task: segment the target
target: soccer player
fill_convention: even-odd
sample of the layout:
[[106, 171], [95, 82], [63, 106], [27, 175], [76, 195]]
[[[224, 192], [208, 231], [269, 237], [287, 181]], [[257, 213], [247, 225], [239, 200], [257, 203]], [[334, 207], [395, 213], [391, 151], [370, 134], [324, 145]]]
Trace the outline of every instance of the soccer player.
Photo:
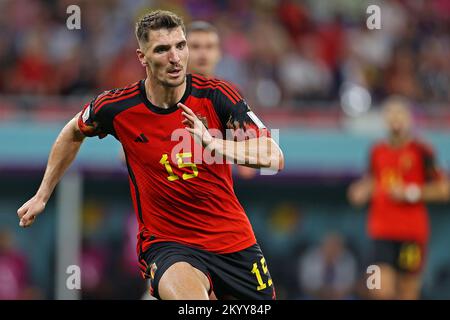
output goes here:
[[[208, 78], [215, 78], [216, 67], [220, 60], [222, 55], [220, 47], [220, 40], [218, 30], [211, 24], [205, 21], [195, 21], [187, 26], [187, 39], [189, 50], [189, 55], [188, 70], [192, 73], [198, 74]], [[240, 177], [247, 179], [254, 177], [257, 173], [255, 169], [244, 166], [237, 166], [237, 172]]]
[[449, 184], [443, 172], [437, 165], [434, 154], [430, 146], [417, 139], [412, 133], [412, 116], [407, 102], [398, 96], [388, 99], [383, 111], [389, 134], [387, 140], [376, 143], [371, 149], [369, 170], [363, 178], [351, 185], [348, 191], [349, 201], [356, 206], [361, 206], [371, 200], [368, 219], [368, 233], [373, 242], [373, 263], [379, 266], [381, 271], [381, 288], [370, 290], [370, 297], [377, 299], [420, 299], [421, 276], [427, 252], [427, 246], [429, 235], [429, 222], [425, 203], [435, 201], [447, 201], [449, 197]]
[[187, 41], [189, 49], [189, 56], [188, 69], [190, 73], [199, 74], [207, 78], [214, 78], [216, 67], [221, 58], [220, 41], [217, 29], [210, 23], [203, 21], [195, 21], [187, 26]]
[[[81, 112], [64, 127], [51, 150], [43, 180], [36, 194], [18, 210], [21, 226], [28, 227], [43, 210], [56, 185], [75, 157], [86, 135], [104, 137], [109, 134], [121, 141], [127, 161], [132, 199], [139, 224], [137, 252], [143, 275], [150, 279], [153, 296], [161, 299], [207, 299], [212, 290], [218, 298], [257, 299], [275, 299], [275, 292], [266, 261], [256, 240], [250, 223], [233, 190], [230, 165], [219, 160], [224, 158], [233, 162], [243, 162], [256, 168], [267, 167], [280, 171], [284, 165], [283, 154], [262, 123], [250, 110], [244, 99], [226, 82], [185, 73], [189, 54], [182, 19], [171, 12], [158, 10], [145, 15], [136, 25], [136, 35], [138, 42], [137, 56], [148, 77], [125, 88], [106, 91], [84, 106]], [[191, 150], [179, 149], [179, 139], [185, 137], [181, 134], [186, 132]], [[227, 128], [237, 131], [229, 141], [218, 136]]]

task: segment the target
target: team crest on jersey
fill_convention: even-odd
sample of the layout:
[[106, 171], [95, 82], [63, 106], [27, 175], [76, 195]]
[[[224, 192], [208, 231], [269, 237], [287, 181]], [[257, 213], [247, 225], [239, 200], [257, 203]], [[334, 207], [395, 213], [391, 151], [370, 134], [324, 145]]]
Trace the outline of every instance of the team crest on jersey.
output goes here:
[[150, 276], [153, 281], [155, 274], [155, 273], [157, 269], [156, 263], [152, 263], [150, 267]]
[[403, 155], [402, 155], [400, 159], [400, 165], [403, 170], [410, 170], [412, 166], [413, 162], [413, 158], [411, 154], [407, 153]]
[[206, 117], [201, 115], [202, 114], [196, 114], [197, 118], [202, 122], [207, 129], [208, 129], [208, 121]]

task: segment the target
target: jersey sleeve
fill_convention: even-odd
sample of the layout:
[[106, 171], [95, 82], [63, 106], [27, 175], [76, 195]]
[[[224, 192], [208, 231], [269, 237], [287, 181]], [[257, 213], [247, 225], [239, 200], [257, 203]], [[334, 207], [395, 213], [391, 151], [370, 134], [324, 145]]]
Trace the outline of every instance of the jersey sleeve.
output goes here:
[[376, 155], [377, 145], [373, 145], [370, 149], [368, 155], [368, 164], [365, 172], [371, 175], [375, 175], [376, 171], [376, 163], [375, 159]]
[[214, 98], [213, 96], [214, 107], [219, 117], [227, 139], [240, 141], [264, 136], [266, 137], [270, 137], [270, 133], [266, 126], [262, 122], [251, 109], [245, 100], [244, 100], [235, 88], [223, 80], [219, 89], [214, 91]]
[[444, 177], [444, 172], [438, 167], [434, 151], [431, 146], [430, 146], [426, 144], [422, 144], [422, 151], [425, 174], [427, 181], [430, 181], [440, 179]]
[[105, 137], [110, 133], [107, 129], [109, 126], [105, 117], [102, 117], [101, 108], [98, 108], [100, 101], [101, 103], [102, 94], [94, 99], [89, 103], [83, 106], [82, 111], [78, 119], [78, 125], [80, 130], [85, 136], [89, 137], [93, 137], [97, 136], [101, 139]]

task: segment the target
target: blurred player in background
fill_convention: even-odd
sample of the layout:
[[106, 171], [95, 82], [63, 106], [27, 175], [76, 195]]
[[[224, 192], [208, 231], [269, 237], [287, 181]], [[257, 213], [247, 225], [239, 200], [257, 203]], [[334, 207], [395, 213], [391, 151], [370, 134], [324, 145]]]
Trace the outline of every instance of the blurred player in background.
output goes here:
[[187, 38], [189, 50], [189, 56], [188, 69], [190, 73], [196, 73], [208, 78], [215, 78], [216, 68], [222, 56], [221, 52], [219, 35], [217, 29], [210, 23], [203, 21], [195, 21], [187, 26]]
[[[218, 31], [211, 23], [204, 21], [195, 21], [187, 26], [187, 39], [190, 53], [189, 56], [188, 69], [190, 73], [199, 74], [207, 78], [216, 78], [216, 68], [222, 56], [220, 45], [220, 39]], [[255, 176], [257, 172], [255, 169], [239, 165], [237, 168], [238, 175], [242, 178], [249, 179]]]
[[373, 242], [373, 263], [381, 267], [381, 288], [370, 290], [371, 297], [377, 299], [420, 299], [421, 277], [427, 253], [427, 246], [429, 235], [429, 220], [425, 203], [430, 202], [447, 201], [449, 197], [449, 184], [443, 171], [438, 167], [431, 147], [417, 139], [412, 132], [412, 115], [407, 101], [397, 97], [392, 97], [385, 103], [384, 114], [389, 133], [387, 140], [376, 143], [371, 149], [369, 169], [366, 176], [350, 185], [348, 192], [348, 196], [351, 203], [356, 206], [361, 206], [370, 201], [370, 205], [368, 221], [368, 233]]
[[[189, 53], [182, 19], [170, 12], [157, 10], [146, 15], [136, 24], [136, 35], [139, 45], [137, 52], [139, 61], [146, 70], [147, 78], [125, 88], [106, 91], [84, 106], [81, 112], [68, 123], [58, 137], [51, 151], [43, 180], [36, 194], [18, 210], [21, 227], [29, 227], [43, 210], [56, 185], [77, 154], [85, 137], [113, 135], [122, 144], [127, 160], [131, 193], [139, 227], [137, 252], [142, 272], [150, 280], [153, 296], [162, 299], [208, 299], [212, 292], [219, 298], [258, 299], [275, 299], [275, 291], [265, 259], [255, 237], [249, 221], [233, 190], [230, 165], [218, 162], [206, 163], [204, 154], [207, 150], [206, 159], [228, 159], [234, 162], [242, 162], [256, 168], [269, 167], [280, 171], [284, 165], [283, 154], [276, 143], [236, 90], [224, 81], [212, 80], [196, 75], [186, 74]], [[204, 148], [174, 153], [180, 141], [171, 137], [174, 132], [187, 133], [190, 147], [193, 141]], [[208, 129], [215, 129], [224, 135], [226, 130], [241, 130], [237, 141], [213, 137]], [[202, 152], [201, 163], [195, 163], [197, 152]], [[246, 140], [245, 132], [253, 136]]]

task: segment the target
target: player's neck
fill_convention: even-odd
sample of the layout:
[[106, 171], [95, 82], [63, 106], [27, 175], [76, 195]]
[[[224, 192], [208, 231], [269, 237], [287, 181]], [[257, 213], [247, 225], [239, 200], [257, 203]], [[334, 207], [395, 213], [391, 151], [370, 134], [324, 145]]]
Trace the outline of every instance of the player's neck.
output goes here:
[[393, 147], [398, 148], [404, 146], [411, 141], [411, 137], [408, 135], [390, 135], [389, 140], [389, 144]]
[[180, 85], [176, 87], [168, 87], [158, 83], [155, 81], [151, 81], [148, 76], [145, 81], [145, 89], [148, 100], [154, 105], [161, 108], [166, 109], [171, 107], [180, 101], [184, 94], [186, 89], [186, 80]]

